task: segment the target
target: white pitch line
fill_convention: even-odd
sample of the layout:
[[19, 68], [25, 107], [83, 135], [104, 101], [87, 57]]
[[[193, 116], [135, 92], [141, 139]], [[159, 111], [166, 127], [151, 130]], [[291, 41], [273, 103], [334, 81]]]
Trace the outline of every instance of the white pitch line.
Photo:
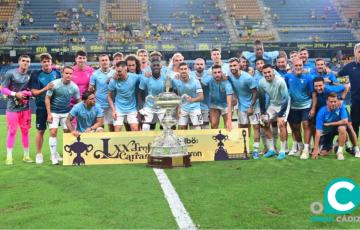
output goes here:
[[190, 216], [180, 199], [173, 186], [167, 176], [165, 172], [161, 169], [153, 168], [154, 171], [160, 184], [166, 198], [168, 202], [172, 213], [175, 218], [176, 221], [179, 228], [180, 229], [197, 229]]

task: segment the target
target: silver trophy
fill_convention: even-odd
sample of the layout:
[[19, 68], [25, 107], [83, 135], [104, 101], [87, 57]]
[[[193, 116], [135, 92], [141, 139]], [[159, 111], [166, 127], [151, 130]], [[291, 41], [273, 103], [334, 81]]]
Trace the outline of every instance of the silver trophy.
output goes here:
[[186, 99], [187, 95], [184, 95], [181, 97], [172, 92], [169, 92], [170, 86], [170, 78], [171, 77], [167, 76], [166, 83], [166, 92], [161, 93], [157, 96], [153, 96], [151, 95], [147, 96], [146, 100], [153, 100], [154, 102], [155, 109], [165, 110], [165, 114], [163, 119], [160, 122], [163, 128], [162, 134], [155, 139], [152, 144], [151, 147], [150, 155], [148, 159], [148, 166], [152, 167], [161, 168], [183, 167], [187, 167], [191, 166], [190, 160], [190, 156], [187, 151], [187, 146], [185, 143], [183, 138], [177, 137], [174, 133], [172, 129], [177, 123], [175, 116], [176, 112], [176, 108]]

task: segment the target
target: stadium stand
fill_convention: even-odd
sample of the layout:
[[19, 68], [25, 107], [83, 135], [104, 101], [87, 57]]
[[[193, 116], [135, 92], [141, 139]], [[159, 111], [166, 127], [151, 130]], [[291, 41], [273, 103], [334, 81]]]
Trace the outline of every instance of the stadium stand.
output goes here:
[[215, 43], [220, 42], [225, 43], [229, 41], [229, 35], [227, 31], [223, 20], [221, 11], [218, 8], [217, 1], [213, 0], [194, 1], [190, 0], [185, 1], [181, 0], [172, 0], [170, 5], [168, 0], [148, 0], [148, 6], [149, 22], [146, 34], [147, 39], [155, 41], [167, 41], [171, 42], [176, 41], [181, 41], [191, 43], [198, 41], [200, 42]]
[[17, 0], [4, 0], [0, 2], [0, 44], [2, 44], [6, 42], [8, 35], [8, 34], [9, 26], [8, 26], [12, 19], [15, 12], [17, 8]]
[[281, 41], [297, 41], [302, 42], [307, 41], [309, 42], [314, 41], [318, 42], [331, 41], [340, 42], [338, 41], [354, 40], [354, 37], [349, 29], [336, 29], [336, 24], [342, 24], [342, 20], [336, 11], [335, 7], [327, 0], [309, 1], [311, 0], [299, 1], [287, 1], [283, 0], [281, 1], [263, 0], [264, 3], [268, 11], [272, 14], [273, 22], [278, 29]]
[[26, 1], [20, 21], [20, 25], [18, 29], [18, 33], [15, 39], [15, 44], [39, 45], [83, 43], [91, 44], [97, 42], [98, 34], [99, 1], [99, 0], [76, 1], [66, 0], [61, 1], [57, 0], [49, 0], [47, 1], [35, 0]]

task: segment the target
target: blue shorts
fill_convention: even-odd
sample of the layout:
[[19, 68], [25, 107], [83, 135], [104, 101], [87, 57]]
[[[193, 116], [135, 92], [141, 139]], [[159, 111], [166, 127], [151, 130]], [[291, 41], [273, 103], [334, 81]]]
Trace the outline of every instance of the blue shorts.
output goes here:
[[308, 121], [310, 120], [309, 117], [310, 108], [306, 108], [308, 109], [290, 109], [289, 115], [288, 118], [288, 122], [292, 124], [299, 124], [304, 121]]
[[47, 128], [47, 113], [46, 109], [36, 109], [36, 129], [39, 130], [46, 130]]

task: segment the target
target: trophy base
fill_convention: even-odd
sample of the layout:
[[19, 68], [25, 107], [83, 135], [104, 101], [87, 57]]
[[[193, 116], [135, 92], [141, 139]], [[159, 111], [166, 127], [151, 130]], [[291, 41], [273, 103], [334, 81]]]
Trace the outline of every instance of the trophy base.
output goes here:
[[187, 155], [177, 156], [151, 156], [151, 154], [148, 158], [148, 161], [147, 166], [149, 167], [165, 169], [163, 168], [185, 167], [190, 167], [191, 165], [190, 156], [188, 153]]

